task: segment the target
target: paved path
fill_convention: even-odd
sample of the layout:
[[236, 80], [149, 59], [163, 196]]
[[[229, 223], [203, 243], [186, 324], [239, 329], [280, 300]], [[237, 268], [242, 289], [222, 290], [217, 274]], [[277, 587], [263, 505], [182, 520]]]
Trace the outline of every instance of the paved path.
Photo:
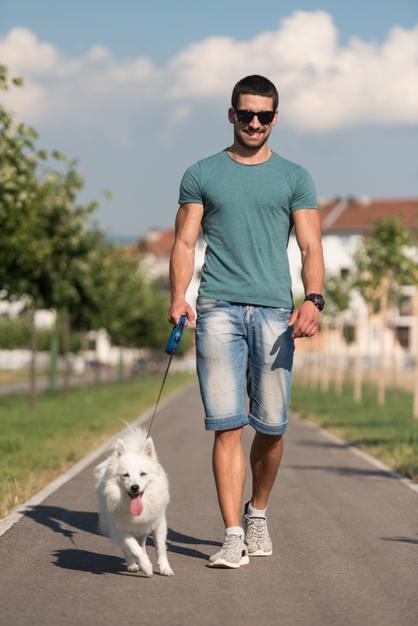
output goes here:
[[[123, 626], [278, 625], [289, 626], [417, 626], [418, 616], [418, 495], [342, 446], [331, 442], [318, 430], [294, 418], [287, 438], [284, 459], [270, 507], [270, 527], [275, 549], [273, 557], [252, 559], [250, 564], [237, 570], [215, 570], [205, 567], [206, 557], [216, 549], [223, 532], [211, 476], [210, 450], [212, 437], [201, 426], [202, 412], [196, 386], [188, 389], [165, 407], [157, 418], [153, 432], [160, 458], [170, 477], [172, 500], [169, 510], [169, 557], [176, 576], [170, 579], [155, 574], [151, 579], [126, 573], [122, 558], [106, 538], [99, 536], [91, 466], [81, 473], [18, 522], [0, 538], [0, 623], [5, 626], [77, 625]], [[149, 553], [155, 564], [155, 550], [150, 546]], [[245, 435], [248, 446], [251, 430]]]

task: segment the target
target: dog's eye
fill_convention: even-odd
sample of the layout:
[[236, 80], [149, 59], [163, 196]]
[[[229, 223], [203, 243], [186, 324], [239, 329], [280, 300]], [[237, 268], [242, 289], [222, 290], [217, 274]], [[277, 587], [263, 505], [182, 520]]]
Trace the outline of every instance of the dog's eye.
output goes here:
[[147, 474], [145, 472], [141, 472], [140, 475], [142, 477], [146, 476]]
[[127, 472], [123, 474], [123, 477], [129, 477], [129, 473]]

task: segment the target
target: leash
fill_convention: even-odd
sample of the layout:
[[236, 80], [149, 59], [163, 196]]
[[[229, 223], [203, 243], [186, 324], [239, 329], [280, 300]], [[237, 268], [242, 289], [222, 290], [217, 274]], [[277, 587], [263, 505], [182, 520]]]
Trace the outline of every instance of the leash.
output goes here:
[[147, 433], [147, 439], [150, 433], [153, 422], [155, 417], [162, 392], [168, 373], [171, 363], [173, 356], [176, 352], [182, 338], [183, 332], [185, 326], [186, 318], [185, 316], [181, 316], [177, 324], [173, 328], [171, 332], [167, 343], [165, 349], [165, 351], [169, 356], [167, 367], [165, 371], [162, 383], [157, 400]]

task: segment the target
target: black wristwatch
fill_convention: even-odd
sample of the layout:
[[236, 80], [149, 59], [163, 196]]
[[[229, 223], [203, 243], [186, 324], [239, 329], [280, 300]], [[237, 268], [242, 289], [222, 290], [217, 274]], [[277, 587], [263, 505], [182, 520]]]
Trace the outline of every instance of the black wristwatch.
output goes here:
[[309, 293], [311, 294], [306, 295], [304, 301], [310, 301], [317, 307], [319, 311], [322, 311], [325, 305], [325, 301], [322, 295], [314, 293]]

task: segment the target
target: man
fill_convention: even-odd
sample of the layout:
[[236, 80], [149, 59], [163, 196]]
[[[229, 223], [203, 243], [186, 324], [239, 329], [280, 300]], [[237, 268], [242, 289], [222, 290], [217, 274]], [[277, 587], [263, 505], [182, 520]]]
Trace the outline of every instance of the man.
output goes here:
[[[172, 298], [168, 316], [173, 324], [184, 314], [190, 324], [195, 322], [194, 310], [185, 300], [185, 293], [193, 274], [195, 246], [201, 226], [207, 246], [197, 302], [196, 343], [198, 377], [205, 411], [205, 428], [214, 431], [213, 468], [220, 508], [225, 525], [225, 538], [222, 548], [209, 559], [209, 566], [235, 568], [249, 562], [249, 556], [270, 556], [273, 550], [267, 527], [266, 512], [269, 497], [281, 461], [290, 393], [294, 338], [312, 336], [318, 329], [320, 311], [323, 307], [322, 289], [324, 272], [319, 220], [313, 183], [306, 170], [270, 151], [268, 138], [277, 121], [278, 94], [274, 85], [265, 77], [254, 75], [240, 80], [234, 87], [228, 118], [234, 129], [234, 141], [231, 147], [195, 164], [186, 171], [181, 184], [175, 238], [170, 265]], [[302, 276], [306, 297], [302, 305], [294, 311], [287, 255], [288, 238], [293, 225], [302, 257]], [[243, 427], [250, 423], [256, 430], [251, 450], [252, 492], [241, 519], [245, 473], [245, 462], [241, 438]], [[249, 398], [249, 412], [245, 400], [246, 390]]]

